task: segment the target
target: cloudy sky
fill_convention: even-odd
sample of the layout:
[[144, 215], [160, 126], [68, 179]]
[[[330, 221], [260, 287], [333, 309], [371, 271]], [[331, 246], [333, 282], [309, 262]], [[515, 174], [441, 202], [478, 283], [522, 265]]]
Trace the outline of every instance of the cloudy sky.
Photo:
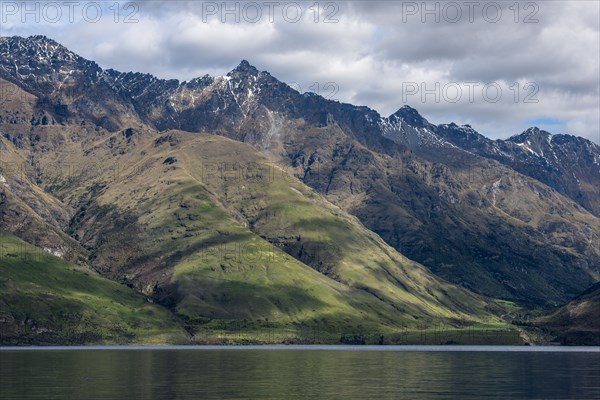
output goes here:
[[114, 2], [24, 2], [0, 1], [0, 34], [7, 35], [45, 34], [105, 68], [152, 73], [158, 77], [185, 80], [206, 74], [223, 76], [243, 59], [302, 91], [313, 91], [330, 98], [370, 107], [387, 116], [406, 104], [418, 109], [430, 122], [468, 124], [492, 138], [506, 138], [535, 125], [554, 133], [570, 133], [600, 142], [600, 1], [432, 1], [355, 1], [337, 2], [312, 0], [308, 2], [265, 1], [249, 2], [156, 1]]

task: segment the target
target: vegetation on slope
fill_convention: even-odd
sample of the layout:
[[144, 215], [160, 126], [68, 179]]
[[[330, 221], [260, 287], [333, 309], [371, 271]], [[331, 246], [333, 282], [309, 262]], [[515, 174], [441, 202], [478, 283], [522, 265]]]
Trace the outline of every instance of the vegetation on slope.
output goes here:
[[128, 343], [187, 343], [187, 336], [176, 320], [165, 310], [149, 302], [140, 294], [124, 286], [100, 276], [87, 268], [66, 262], [5, 232], [0, 230], [0, 345], [29, 344]]
[[400, 255], [356, 220], [292, 177], [249, 145], [220, 137], [171, 131], [161, 134], [145, 129], [130, 129], [100, 136], [94, 133], [76, 140], [62, 131], [48, 127], [37, 129], [41, 143], [61, 142], [60, 150], [34, 154], [43, 171], [54, 171], [51, 166], [63, 163], [74, 165], [118, 165], [118, 174], [100, 169], [93, 173], [66, 177], [40, 174], [40, 185], [64, 204], [72, 216], [66, 230], [88, 251], [90, 265], [104, 276], [137, 289], [181, 318], [190, 332], [239, 326], [240, 321], [248, 327], [299, 325], [337, 332], [367, 331], [393, 332], [403, 328], [442, 323], [448, 326], [462, 326], [483, 323], [502, 324], [493, 312], [501, 309], [497, 304], [434, 277], [424, 268]]

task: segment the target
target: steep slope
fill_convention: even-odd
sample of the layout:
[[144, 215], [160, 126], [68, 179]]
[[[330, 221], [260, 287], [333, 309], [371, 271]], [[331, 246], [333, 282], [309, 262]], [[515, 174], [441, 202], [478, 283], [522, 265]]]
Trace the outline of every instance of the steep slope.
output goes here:
[[[336, 205], [358, 217], [362, 223], [403, 254], [421, 263], [443, 277], [484, 294], [518, 301], [528, 305], [555, 305], [564, 302], [597, 280], [600, 272], [600, 250], [597, 245], [600, 234], [600, 219], [547, 185], [499, 162], [462, 148], [440, 133], [442, 129], [428, 122], [413, 109], [404, 107], [387, 119], [370, 109], [326, 100], [319, 96], [298, 93], [266, 72], [258, 70], [245, 61], [224, 77], [205, 77], [186, 82], [160, 80], [149, 75], [100, 70], [49, 39], [40, 37], [0, 39], [0, 77], [34, 93], [40, 84], [57, 99], [42, 103], [44, 112], [53, 113], [51, 106], [62, 105], [66, 115], [62, 120], [46, 118], [46, 124], [66, 124], [83, 126], [88, 120], [99, 126], [141, 127], [145, 125], [158, 130], [179, 129], [220, 135], [252, 144]], [[80, 77], [72, 86], [81, 96], [66, 96], [75, 100], [63, 101], [61, 80], [48, 78], [72, 67], [82, 72], [69, 74]], [[20, 67], [37, 54], [39, 69], [24, 76]], [[110, 123], [106, 124], [88, 110], [104, 110]], [[13, 141], [23, 140], [25, 133], [12, 132]], [[256, 232], [267, 237], [270, 232], [258, 232], [262, 224], [256, 223]], [[107, 96], [98, 95], [97, 87], [107, 91]], [[590, 175], [589, 187], [595, 187], [594, 175]], [[284, 243], [291, 255], [298, 250]], [[122, 125], [125, 116], [130, 125]], [[86, 107], [78, 105], [85, 100]]]
[[556, 336], [555, 340], [559, 341], [563, 344], [588, 345], [592, 345], [596, 346], [600, 345], [600, 281], [588, 289], [565, 305], [552, 312], [547, 315], [536, 319], [535, 325], [543, 328], [549, 331]]
[[302, 166], [306, 182], [355, 215], [369, 228], [402, 253], [422, 263], [444, 277], [486, 294], [533, 304], [557, 303], [590, 285], [598, 274], [598, 239], [600, 232], [598, 219], [544, 185], [493, 162], [467, 156], [454, 159], [462, 161], [444, 164], [425, 162], [409, 152], [387, 157], [360, 146], [339, 132], [316, 130], [313, 137], [306, 136], [287, 147], [294, 164]]
[[29, 243], [72, 262], [80, 263], [87, 258], [84, 249], [64, 231], [70, 221], [70, 215], [62, 203], [47, 193], [38, 186], [35, 181], [40, 178], [40, 166], [21, 140], [5, 132], [0, 142], [0, 227], [5, 230], [23, 239]]
[[[73, 215], [68, 230], [89, 253], [91, 265], [103, 275], [135, 287], [185, 320], [190, 331], [208, 327], [218, 328], [242, 319], [251, 326], [268, 322], [277, 324], [300, 323], [338, 332], [361, 326], [382, 331], [436, 322], [457, 325], [499, 321], [489, 313], [500, 306], [432, 276], [425, 268], [401, 256], [355, 219], [331, 204], [248, 145], [217, 136], [169, 131], [162, 134], [148, 130], [132, 129], [100, 136], [93, 131], [88, 139], [82, 130], [73, 142], [70, 127], [59, 129], [41, 126], [34, 128], [44, 140], [61, 142], [61, 151], [32, 153], [43, 171], [55, 171], [58, 164], [75, 165], [118, 165], [118, 175], [98, 169], [96, 175], [40, 176], [38, 183], [67, 206]], [[15, 147], [4, 140], [6, 148]]]
[[143, 296], [124, 286], [101, 277], [87, 268], [71, 264], [0, 230], [0, 345], [104, 343], [186, 343], [188, 340], [184, 331], [170, 314], [162, 308], [147, 302]]

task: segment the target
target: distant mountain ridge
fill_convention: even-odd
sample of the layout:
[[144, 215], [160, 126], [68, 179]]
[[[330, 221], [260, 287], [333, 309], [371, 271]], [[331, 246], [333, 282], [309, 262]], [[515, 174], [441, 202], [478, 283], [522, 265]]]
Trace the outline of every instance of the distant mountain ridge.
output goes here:
[[[286, 109], [287, 112], [310, 109], [314, 107], [333, 108], [337, 115], [328, 121], [338, 121], [340, 113], [352, 113], [354, 119], [360, 114], [362, 127], [414, 149], [437, 143], [439, 149], [453, 145], [484, 157], [494, 159], [526, 175], [534, 177], [568, 196], [598, 216], [600, 212], [600, 192], [594, 192], [593, 188], [567, 182], [571, 177], [587, 186], [600, 180], [600, 146], [586, 139], [568, 135], [554, 135], [534, 127], [504, 140], [490, 140], [467, 125], [460, 127], [453, 123], [436, 126], [430, 123], [411, 107], [405, 106], [388, 117], [381, 117], [375, 110], [332, 102], [311, 94], [300, 95], [288, 86], [274, 78], [267, 71], [260, 71], [244, 60], [226, 76], [212, 77], [207, 75], [184, 82], [156, 78], [150, 74], [134, 73], [122, 73], [111, 69], [103, 70], [94, 62], [82, 58], [58, 43], [41, 35], [28, 38], [13, 37], [0, 39], [1, 68], [5, 79], [18, 81], [33, 93], [42, 96], [61, 96], [58, 91], [76, 96], [80, 85], [107, 84], [130, 107], [134, 109], [145, 123], [151, 122], [158, 129], [182, 129], [192, 131], [214, 128], [224, 123], [207, 121], [206, 114], [210, 112], [217, 114], [227, 108], [229, 113], [247, 115], [263, 104], [276, 111], [284, 108], [292, 102], [300, 102], [295, 110]], [[326, 124], [330, 113], [311, 115], [317, 123]], [[27, 58], [28, 62], [19, 64], [19, 58]], [[98, 121], [112, 127], [110, 120]], [[157, 109], [162, 109], [164, 116], [156, 115]], [[275, 98], [289, 101], [276, 103]], [[86, 112], [81, 104], [78, 111]], [[266, 95], [259, 96], [264, 88]], [[217, 96], [210, 97], [216, 89]]]
[[496, 160], [514, 169], [519, 172], [537, 179], [569, 197], [587, 209], [595, 215], [600, 217], [600, 188], [597, 184], [600, 180], [600, 146], [584, 138], [568, 135], [553, 135], [536, 127], [530, 128], [518, 135], [513, 136], [505, 140], [491, 140], [482, 136], [472, 129], [448, 125], [443, 125], [437, 128], [438, 135], [455, 145], [484, 157]]
[[151, 75], [104, 70], [44, 36], [0, 38], [0, 78], [22, 89], [23, 107], [4, 106], [0, 111], [0, 125], [11, 143], [52, 147], [35, 141], [35, 135], [6, 127], [27, 126], [80, 126], [88, 124], [111, 132], [131, 128], [165, 131], [173, 129], [214, 134], [251, 144], [279, 162], [325, 198], [356, 217], [398, 251], [447, 279], [483, 294], [533, 305], [557, 304], [570, 298], [600, 278], [600, 250], [597, 245], [600, 234], [600, 147], [586, 139], [563, 135], [552, 136], [534, 127], [506, 140], [489, 140], [469, 126], [431, 124], [414, 109], [406, 105], [387, 118], [369, 108], [327, 100], [315, 94], [300, 94], [265, 71], [258, 70], [245, 61], [223, 77], [204, 76], [185, 82], [159, 79]]

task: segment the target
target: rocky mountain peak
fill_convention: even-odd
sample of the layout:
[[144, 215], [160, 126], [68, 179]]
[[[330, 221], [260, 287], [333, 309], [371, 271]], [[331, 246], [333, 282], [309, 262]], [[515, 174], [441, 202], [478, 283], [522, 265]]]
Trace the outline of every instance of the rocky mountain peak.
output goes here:
[[528, 141], [532, 142], [547, 142], [551, 141], [552, 134], [537, 127], [531, 127], [526, 130], [520, 134], [513, 136], [506, 140], [515, 143], [523, 143]]
[[83, 82], [87, 85], [101, 73], [101, 68], [94, 62], [83, 58], [57, 42], [42, 35], [38, 35], [25, 38], [17, 36], [0, 38], [0, 65], [2, 72], [0, 76], [11, 81], [21, 82], [30, 92], [42, 97], [52, 96], [61, 87], [72, 87], [76, 81]]
[[257, 68], [252, 65], [246, 60], [242, 60], [238, 66], [226, 75], [231, 77], [240, 76], [257, 76], [260, 72]]
[[427, 120], [419, 114], [417, 110], [407, 105], [405, 105], [389, 117], [390, 121], [395, 121], [401, 119], [408, 124], [414, 127], [423, 127], [427, 124]]
[[506, 140], [507, 142], [514, 143], [519, 146], [525, 151], [544, 158], [551, 151], [552, 145], [552, 134], [537, 127], [532, 127], [518, 135], [513, 136]]
[[80, 57], [62, 45], [55, 41], [42, 35], [36, 35], [25, 38], [17, 36], [7, 37], [0, 38], [0, 54], [4, 57], [9, 57], [15, 59], [18, 57], [27, 57], [32, 61], [57, 63], [55, 62], [70, 60], [83, 61], [84, 59]]

